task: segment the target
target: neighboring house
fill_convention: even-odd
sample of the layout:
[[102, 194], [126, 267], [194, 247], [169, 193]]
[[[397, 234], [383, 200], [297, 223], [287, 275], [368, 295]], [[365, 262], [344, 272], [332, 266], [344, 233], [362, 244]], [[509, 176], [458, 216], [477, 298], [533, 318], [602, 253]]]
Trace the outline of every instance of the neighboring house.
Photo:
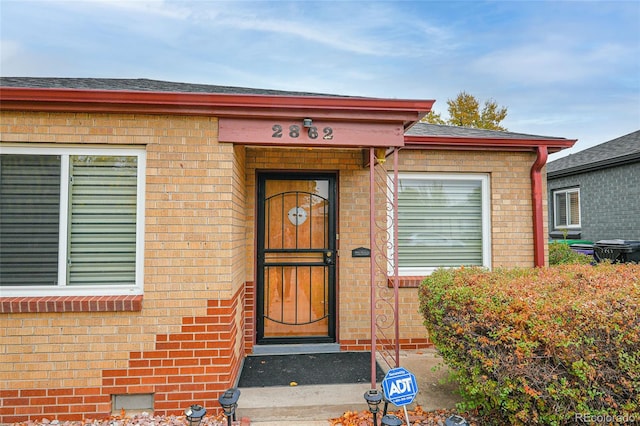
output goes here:
[[547, 166], [547, 176], [549, 196], [549, 234], [552, 239], [579, 239], [595, 242], [614, 239], [640, 240], [640, 130], [550, 162]]
[[[219, 394], [235, 384], [245, 355], [273, 351], [418, 349], [431, 345], [418, 311], [417, 284], [439, 266], [480, 265], [488, 267], [544, 266], [547, 229], [543, 170], [549, 153], [573, 146], [575, 140], [424, 124], [418, 121], [429, 112], [434, 101], [366, 98], [141, 80], [106, 79], [0, 78], [0, 337], [0, 424], [54, 416], [70, 420], [101, 417], [124, 406], [151, 410], [158, 414], [179, 414], [194, 402], [214, 410]], [[402, 315], [388, 302], [397, 296]], [[400, 335], [389, 332], [398, 323]], [[392, 231], [397, 226], [397, 247]]]

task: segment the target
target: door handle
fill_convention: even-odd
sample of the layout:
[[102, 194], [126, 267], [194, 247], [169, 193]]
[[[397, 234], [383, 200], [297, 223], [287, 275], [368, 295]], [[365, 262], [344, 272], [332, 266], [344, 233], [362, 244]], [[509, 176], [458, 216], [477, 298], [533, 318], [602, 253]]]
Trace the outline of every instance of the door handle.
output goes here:
[[323, 259], [325, 264], [328, 265], [333, 265], [335, 262], [334, 255], [333, 251], [325, 251], [323, 254]]

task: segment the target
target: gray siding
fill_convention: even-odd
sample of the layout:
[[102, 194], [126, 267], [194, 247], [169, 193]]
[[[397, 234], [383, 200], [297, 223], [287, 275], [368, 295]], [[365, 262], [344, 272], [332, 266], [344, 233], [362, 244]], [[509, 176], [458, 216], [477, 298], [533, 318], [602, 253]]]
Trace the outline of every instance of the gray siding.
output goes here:
[[591, 240], [595, 242], [605, 239], [613, 239], [640, 240], [640, 163], [635, 163], [548, 180], [550, 231], [553, 231], [553, 190], [574, 187], [580, 187], [581, 215], [581, 239]]

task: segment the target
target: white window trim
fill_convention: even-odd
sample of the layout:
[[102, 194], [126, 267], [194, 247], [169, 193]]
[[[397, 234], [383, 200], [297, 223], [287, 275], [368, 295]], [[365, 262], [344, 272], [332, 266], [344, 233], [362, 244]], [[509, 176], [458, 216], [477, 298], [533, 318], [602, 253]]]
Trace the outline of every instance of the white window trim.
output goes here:
[[[399, 180], [406, 178], [433, 180], [477, 180], [481, 182], [481, 186], [482, 200], [481, 204], [482, 210], [482, 267], [491, 270], [491, 206], [490, 175], [486, 173], [446, 173], [402, 172], [397, 174]], [[398, 267], [398, 274], [400, 277], [405, 276], [428, 276], [441, 267], [434, 266], [432, 267]], [[389, 244], [388, 260], [388, 274], [393, 277], [393, 244]], [[393, 176], [389, 174], [388, 193], [389, 200], [393, 200]], [[389, 216], [389, 229], [393, 229], [394, 211], [392, 210]]]
[[[3, 146], [0, 154], [61, 155], [61, 175], [59, 241], [58, 280], [58, 286], [26, 286], [0, 287], [0, 296], [6, 297], [63, 296], [101, 296], [142, 295], [144, 286], [144, 248], [145, 212], [146, 152], [143, 148], [91, 148], [67, 146], [61, 147]], [[128, 286], [117, 285], [109, 286], [67, 286], [66, 281], [67, 225], [68, 205], [69, 159], [70, 155], [106, 155], [137, 156], [137, 195], [136, 218], [136, 261], [135, 284]]]
[[[566, 189], [552, 190], [553, 209], [552, 209], [554, 225], [554, 229], [558, 230], [567, 229], [580, 229], [582, 221], [581, 218], [581, 201], [580, 188], [568, 188]], [[568, 193], [578, 193], [578, 225], [557, 225], [556, 204], [556, 194], [565, 194], [565, 199]], [[566, 203], [566, 217], [569, 218], [570, 216], [570, 203]]]

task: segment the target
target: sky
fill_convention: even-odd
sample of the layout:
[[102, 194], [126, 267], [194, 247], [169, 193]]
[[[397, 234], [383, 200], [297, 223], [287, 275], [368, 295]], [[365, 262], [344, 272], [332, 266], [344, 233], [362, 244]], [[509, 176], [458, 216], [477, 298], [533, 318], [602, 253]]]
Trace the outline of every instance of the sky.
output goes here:
[[447, 118], [447, 101], [464, 91], [476, 97], [481, 104], [489, 100], [507, 108], [508, 114], [502, 125], [513, 132], [578, 139], [574, 148], [550, 156], [550, 161], [640, 129], [640, 1], [506, 1], [300, 1], [122, 0], [0, 0], [0, 76], [12, 77], [146, 78], [168, 81], [396, 99], [435, 99], [434, 110]]

